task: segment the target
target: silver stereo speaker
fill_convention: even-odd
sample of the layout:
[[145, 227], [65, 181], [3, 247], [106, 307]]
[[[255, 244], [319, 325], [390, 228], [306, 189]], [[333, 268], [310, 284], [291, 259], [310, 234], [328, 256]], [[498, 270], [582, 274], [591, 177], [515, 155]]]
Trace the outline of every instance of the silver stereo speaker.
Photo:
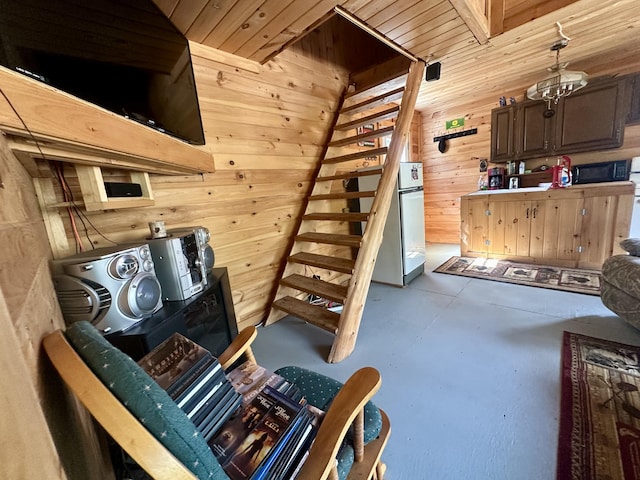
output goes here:
[[164, 238], [149, 239], [149, 246], [156, 268], [156, 273], [162, 287], [163, 299], [167, 301], [174, 301], [185, 300], [202, 291], [207, 284], [207, 268], [201, 257], [206, 249], [206, 232], [196, 232], [194, 228], [168, 230], [168, 236]]
[[67, 324], [82, 320], [89, 321], [104, 334], [126, 330], [162, 308], [162, 297], [161, 286], [157, 278], [150, 250], [147, 244], [142, 245], [110, 247], [93, 250], [69, 257], [53, 261], [54, 284], [63, 315]]
[[206, 227], [198, 226], [186, 227], [168, 230], [168, 233], [173, 236], [186, 235], [193, 233], [195, 236], [196, 242], [198, 249], [198, 258], [196, 261], [196, 265], [200, 268], [202, 276], [206, 285], [208, 282], [208, 275], [212, 272], [215, 262], [215, 257], [213, 249], [209, 244], [210, 236], [209, 230]]

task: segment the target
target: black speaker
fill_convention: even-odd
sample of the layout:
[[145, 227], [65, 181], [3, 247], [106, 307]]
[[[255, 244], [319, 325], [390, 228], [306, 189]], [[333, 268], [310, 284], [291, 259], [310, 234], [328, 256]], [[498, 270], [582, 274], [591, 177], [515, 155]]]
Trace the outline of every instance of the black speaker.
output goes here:
[[142, 197], [142, 192], [141, 185], [136, 183], [114, 182], [104, 182], [106, 192], [108, 197]]
[[440, 62], [437, 62], [427, 65], [426, 70], [426, 81], [431, 81], [440, 80], [441, 64]]

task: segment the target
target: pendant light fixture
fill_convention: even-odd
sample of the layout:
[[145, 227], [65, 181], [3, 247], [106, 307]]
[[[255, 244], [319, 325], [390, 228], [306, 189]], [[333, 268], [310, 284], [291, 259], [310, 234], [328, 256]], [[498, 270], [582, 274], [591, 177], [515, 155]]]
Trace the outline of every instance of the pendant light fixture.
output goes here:
[[555, 113], [550, 104], [557, 105], [560, 99], [586, 86], [588, 81], [588, 77], [586, 73], [581, 71], [573, 71], [565, 69], [569, 63], [560, 63], [560, 51], [567, 46], [570, 39], [562, 31], [562, 25], [557, 21], [558, 31], [562, 38], [551, 45], [550, 50], [556, 52], [556, 63], [547, 70], [552, 73], [546, 78], [532, 85], [527, 91], [527, 97], [532, 100], [544, 100], [547, 104], [547, 111], [545, 116], [551, 116]]

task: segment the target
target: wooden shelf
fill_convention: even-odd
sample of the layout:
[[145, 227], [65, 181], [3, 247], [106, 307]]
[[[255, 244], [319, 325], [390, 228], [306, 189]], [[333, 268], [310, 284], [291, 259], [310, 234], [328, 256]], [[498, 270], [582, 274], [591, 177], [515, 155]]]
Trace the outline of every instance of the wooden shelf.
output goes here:
[[[0, 98], [0, 131], [12, 136], [12, 150], [25, 165], [28, 171], [33, 159], [42, 159], [44, 154], [48, 159], [164, 174], [195, 174], [215, 171], [213, 157], [208, 147], [192, 145], [115, 114], [97, 106], [0, 66], [0, 83], [4, 92], [11, 101], [11, 105]], [[39, 145], [33, 143], [34, 137]]]
[[154, 205], [154, 201], [149, 176], [146, 172], [129, 172], [131, 182], [140, 184], [142, 191], [142, 197], [108, 197], [106, 191], [102, 174], [101, 168], [96, 166], [76, 165], [75, 167], [79, 182], [85, 208], [88, 211], [93, 211], [152, 206]]

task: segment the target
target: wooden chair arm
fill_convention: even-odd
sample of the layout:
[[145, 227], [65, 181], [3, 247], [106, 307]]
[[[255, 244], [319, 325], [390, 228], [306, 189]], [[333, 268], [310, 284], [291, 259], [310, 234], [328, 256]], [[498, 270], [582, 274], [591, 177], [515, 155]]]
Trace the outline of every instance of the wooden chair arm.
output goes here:
[[371, 367], [365, 367], [354, 373], [347, 381], [337, 394], [326, 413], [308, 456], [297, 478], [302, 480], [313, 479], [326, 479], [335, 465], [335, 459], [342, 441], [349, 428], [366, 404], [380, 388], [381, 382], [381, 377], [378, 371]]
[[46, 353], [64, 381], [75, 395], [114, 440], [147, 472], [155, 478], [163, 478], [175, 480], [197, 480], [196, 476], [165, 448], [111, 392], [91, 370], [66, 339], [62, 331], [58, 330], [44, 338], [43, 343]]
[[249, 360], [255, 363], [255, 358], [251, 349], [251, 345], [257, 336], [257, 330], [253, 325], [242, 330], [232, 342], [218, 358], [223, 370], [227, 370], [239, 358], [244, 354], [248, 357]]

